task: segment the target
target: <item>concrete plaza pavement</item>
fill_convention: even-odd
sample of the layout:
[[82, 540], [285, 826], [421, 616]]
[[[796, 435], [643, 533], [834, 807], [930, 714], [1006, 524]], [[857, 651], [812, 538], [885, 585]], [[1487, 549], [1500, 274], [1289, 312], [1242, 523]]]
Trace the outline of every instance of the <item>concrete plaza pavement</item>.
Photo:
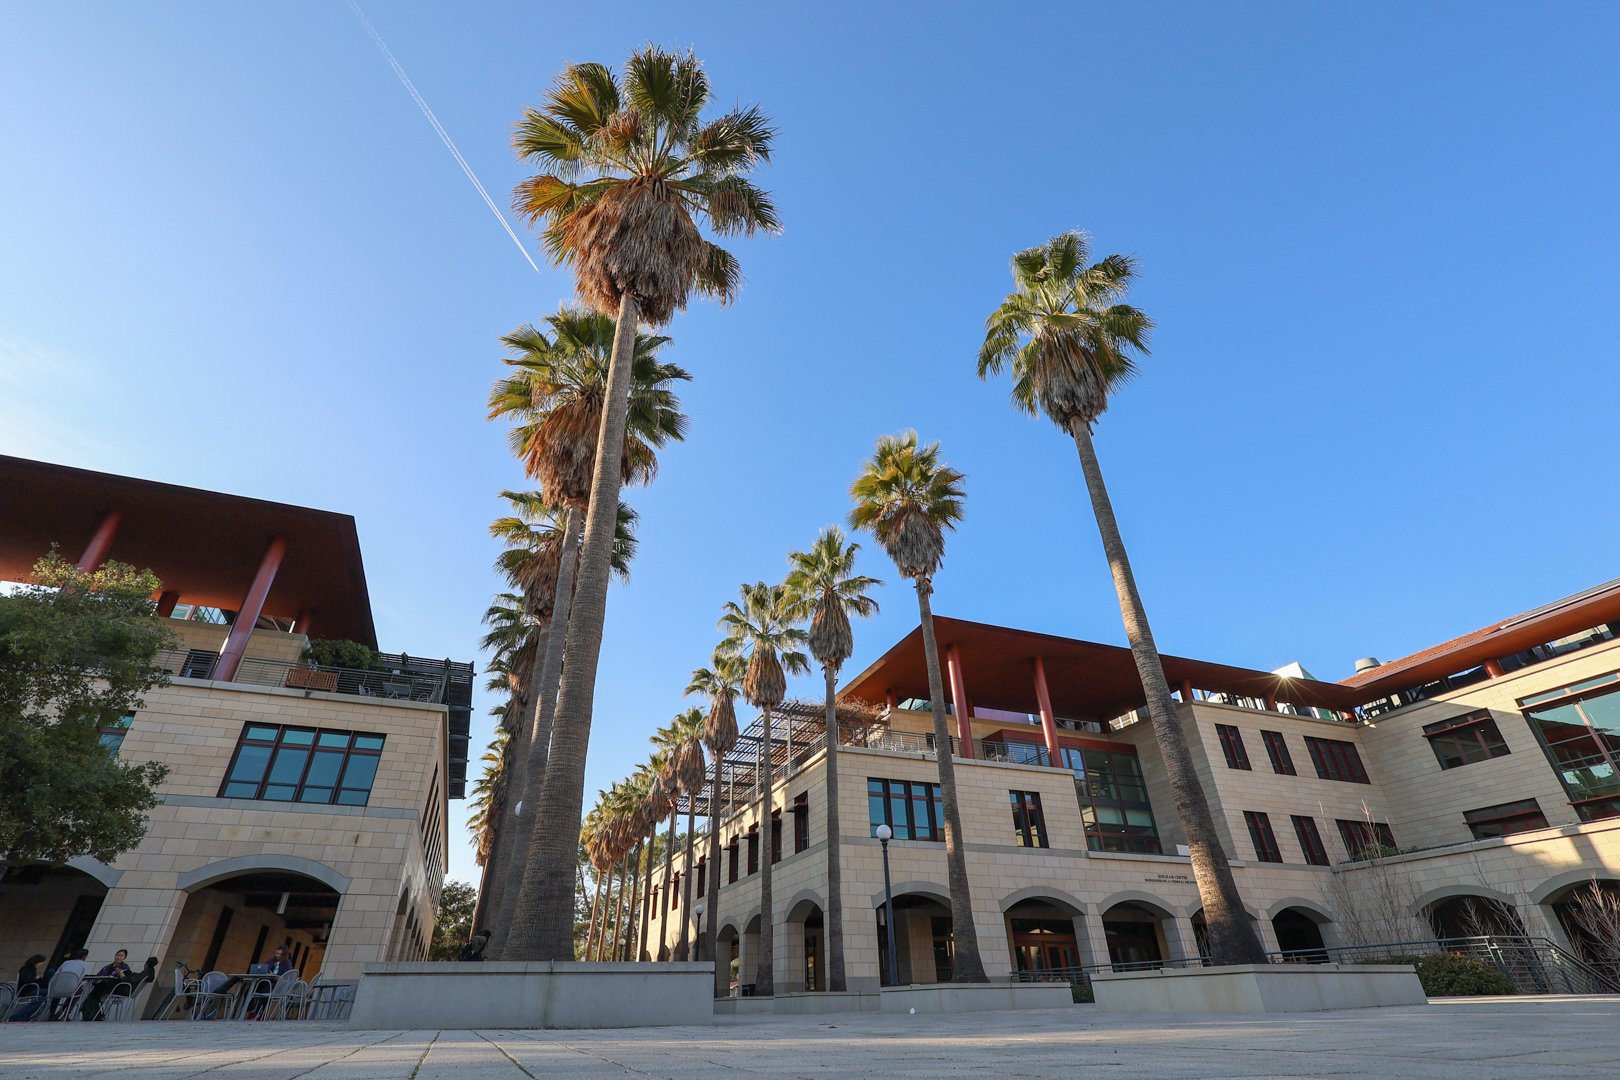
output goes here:
[[1102, 1015], [1093, 1007], [961, 1015], [846, 1015], [726, 1018], [711, 1026], [589, 1031], [360, 1031], [319, 1023], [49, 1023], [0, 1025], [0, 1076], [8, 1080], [55, 1080], [70, 1077], [237, 1080], [407, 1080], [580, 1077], [745, 1077], [1072, 1078], [1313, 1077], [1512, 1078], [1613, 1077], [1620, 1061], [1620, 997], [1441, 999], [1426, 1007], [1382, 1008], [1307, 1014], [1163, 1017]]

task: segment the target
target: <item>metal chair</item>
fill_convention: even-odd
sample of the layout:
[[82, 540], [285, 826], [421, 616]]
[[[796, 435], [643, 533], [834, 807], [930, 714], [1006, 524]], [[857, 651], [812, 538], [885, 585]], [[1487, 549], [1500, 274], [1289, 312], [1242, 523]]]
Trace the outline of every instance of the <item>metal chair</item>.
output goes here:
[[134, 988], [129, 983], [121, 982], [114, 985], [101, 1002], [97, 1014], [98, 1019], [108, 1022], [120, 1022], [132, 1020], [134, 1016]]
[[245, 999], [241, 1015], [245, 1018], [252, 1014], [257, 1003], [263, 1019], [275, 1019], [285, 1007], [287, 998], [293, 987], [300, 980], [297, 969], [291, 969], [272, 981], [268, 979], [257, 980]]
[[229, 978], [224, 972], [210, 971], [194, 982], [196, 986], [188, 993], [192, 1000], [189, 1017], [193, 1020], [212, 1019], [229, 1011], [230, 997], [221, 990]]
[[[26, 1006], [35, 1005], [37, 1011], [42, 1005], [44, 989], [38, 982], [31, 982], [11, 988], [14, 995], [14, 1002], [0, 1016], [0, 1022], [10, 1022], [13, 1015]], [[28, 1020], [33, 1018], [33, 1013], [21, 1019]]]
[[[37, 1021], [49, 1019], [55, 1011], [55, 1002], [62, 1001], [71, 1006], [77, 1002], [79, 993], [84, 983], [82, 976], [75, 972], [66, 972], [58, 971], [50, 978], [44, 995], [46, 999], [42, 1006], [34, 1013], [32, 1019]], [[71, 1007], [69, 1007], [63, 1019], [72, 1019]]]
[[13, 984], [0, 984], [0, 1023], [7, 1022], [17, 1000], [18, 987]]

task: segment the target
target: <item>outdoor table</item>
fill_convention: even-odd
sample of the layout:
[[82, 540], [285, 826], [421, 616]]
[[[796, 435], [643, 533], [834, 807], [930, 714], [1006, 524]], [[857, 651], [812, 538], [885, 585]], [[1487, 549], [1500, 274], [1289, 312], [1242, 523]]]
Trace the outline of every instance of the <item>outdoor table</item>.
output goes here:
[[241, 1020], [245, 1017], [248, 1002], [257, 990], [260, 982], [267, 982], [273, 987], [277, 977], [263, 973], [228, 973], [228, 978], [237, 980], [237, 984], [231, 991], [236, 1000], [227, 1010], [225, 1018]]

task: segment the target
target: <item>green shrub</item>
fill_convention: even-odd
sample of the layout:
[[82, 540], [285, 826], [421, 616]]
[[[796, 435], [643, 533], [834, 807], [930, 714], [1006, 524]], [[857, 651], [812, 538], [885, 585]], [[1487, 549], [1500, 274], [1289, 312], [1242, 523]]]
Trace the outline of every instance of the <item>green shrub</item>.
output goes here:
[[378, 663], [378, 654], [367, 646], [353, 641], [336, 639], [312, 639], [305, 646], [301, 656], [304, 661], [320, 666], [364, 670], [374, 669]]
[[1071, 995], [1074, 1003], [1094, 1004], [1095, 1000], [1094, 994], [1089, 982], [1076, 980], [1071, 983]]
[[1424, 956], [1416, 962], [1415, 967], [1425, 994], [1432, 997], [1487, 995], [1510, 995], [1516, 993], [1515, 985], [1497, 969], [1481, 961], [1459, 954], [1450, 953]]

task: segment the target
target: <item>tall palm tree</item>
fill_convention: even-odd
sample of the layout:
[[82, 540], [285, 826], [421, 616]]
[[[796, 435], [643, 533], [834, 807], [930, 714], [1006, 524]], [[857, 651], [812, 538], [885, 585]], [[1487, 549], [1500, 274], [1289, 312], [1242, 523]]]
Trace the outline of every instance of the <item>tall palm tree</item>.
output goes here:
[[[506, 763], [506, 749], [511, 736], [506, 728], [498, 724], [493, 737], [480, 759], [483, 765], [481, 773], [473, 784], [466, 826], [474, 841], [474, 857], [476, 866], [487, 866], [491, 853], [501, 805], [505, 797]], [[492, 712], [499, 714], [505, 706], [498, 706]]]
[[606, 815], [604, 806], [607, 794], [599, 790], [597, 803], [586, 815], [581, 829], [580, 838], [590, 864], [595, 882], [595, 892], [584, 950], [579, 959], [592, 959], [605, 919], [603, 896], [604, 883], [608, 880], [612, 861], [607, 842]]
[[[534, 513], [564, 513], [547, 626], [550, 631], [546, 647], [536, 658], [537, 669], [523, 790], [524, 804], [539, 809], [549, 761], [553, 712], [563, 666], [585, 516], [605, 400], [614, 322], [605, 316], [566, 306], [544, 320], [545, 331], [529, 323], [502, 338], [511, 374], [493, 384], [489, 399], [489, 417], [513, 420], [509, 443], [529, 474], [540, 481], [548, 504], [531, 494], [528, 508]], [[656, 448], [684, 437], [686, 421], [672, 386], [691, 377], [684, 369], [657, 359], [669, 338], [636, 333], [629, 362], [630, 386], [618, 468], [628, 484], [647, 483], [657, 474]], [[536, 813], [517, 820], [513, 842], [523, 855], [513, 863], [516, 876], [526, 871]], [[624, 574], [619, 525], [630, 512], [621, 501], [609, 559], [610, 569]], [[510, 893], [519, 894], [521, 879], [511, 882]]]
[[841, 886], [841, 827], [839, 815], [838, 758], [839, 732], [836, 697], [837, 674], [854, 649], [850, 615], [869, 617], [877, 612], [879, 604], [866, 593], [881, 582], [876, 578], [855, 574], [854, 567], [860, 544], [847, 541], [842, 529], [826, 527], [808, 551], [790, 553], [791, 570], [786, 582], [801, 617], [809, 617], [808, 646], [824, 673], [826, 752], [826, 824], [828, 880], [825, 920], [827, 947], [827, 990], [834, 992], [846, 991]]
[[879, 438], [874, 455], [850, 489], [855, 505], [849, 517], [852, 527], [871, 531], [904, 577], [913, 580], [918, 602], [934, 724], [935, 752], [943, 806], [954, 947], [953, 982], [987, 982], [979, 952], [963, 846], [964, 840], [931, 604], [932, 580], [944, 556], [945, 530], [953, 529], [963, 514], [963, 474], [940, 462], [938, 442], [920, 449], [915, 431]]
[[710, 705], [704, 720], [704, 736], [714, 767], [709, 804], [707, 874], [708, 907], [711, 916], [702, 951], [715, 961], [717, 996], [725, 978], [716, 953], [721, 877], [721, 861], [719, 829], [719, 805], [724, 757], [737, 743], [739, 734], [735, 711], [735, 700], [740, 692], [746, 671], [746, 661], [721, 649], [714, 653], [710, 667], [695, 669], [686, 691], [688, 695], [700, 694], [708, 698]]
[[[667, 887], [672, 867], [675, 828], [678, 815], [676, 786], [669, 776], [668, 765], [674, 753], [659, 741], [670, 729], [659, 729], [651, 740], [656, 750], [647, 762], [655, 781], [648, 794], [648, 817], [655, 824], [667, 814], [669, 821], [669, 831], [663, 847], [664, 861], [664, 879]], [[651, 889], [644, 893], [644, 903], [640, 953], [659, 960], [667, 959], [667, 950], [662, 931], [667, 905], [663, 905], [658, 913], [661, 926], [660, 945], [656, 956], [647, 949], [652, 912], [650, 908]], [[649, 859], [649, 875], [653, 860]], [[656, 849], [656, 831], [653, 844]]]
[[723, 647], [730, 652], [748, 657], [741, 691], [746, 700], [761, 710], [763, 725], [759, 822], [761, 853], [759, 963], [754, 992], [762, 997], [774, 994], [773, 828], [774, 764], [773, 712], [786, 695], [786, 674], [804, 674], [809, 668], [807, 656], [799, 649], [808, 636], [796, 623], [792, 598], [783, 585], [769, 585], [762, 581], [740, 587], [740, 601], [727, 601], [720, 625], [727, 635]]
[[543, 631], [534, 614], [538, 601], [531, 589], [522, 594], [501, 593], [487, 610], [483, 620], [488, 629], [479, 645], [494, 654], [487, 668], [489, 690], [509, 695], [501, 710], [501, 727], [511, 736], [504, 749], [506, 765], [503, 776], [502, 797], [495, 807], [491, 849], [486, 865], [474, 918], [478, 928], [495, 927], [497, 949], [502, 938], [513, 892], [509, 889], [511, 865], [518, 859], [514, 839], [528, 731], [518, 720], [525, 714], [530, 690], [528, 679], [534, 656], [543, 649]]
[[690, 932], [695, 875], [694, 848], [696, 803], [706, 781], [706, 763], [704, 757], [704, 718], [701, 710], [694, 708], [679, 713], [670, 724], [673, 734], [673, 750], [665, 769], [665, 775], [673, 792], [685, 797], [688, 807], [682, 882], [681, 929], [674, 953], [675, 961], [687, 961], [691, 948]]
[[[660, 812], [668, 815], [668, 829], [663, 847], [664, 867], [663, 877], [665, 890], [673, 879], [673, 857], [678, 819], [678, 801], [675, 784], [668, 776], [670, 762], [674, 756], [676, 737], [673, 725], [667, 725], [656, 730], [650, 741], [655, 751], [650, 760], [660, 778], [659, 792], [665, 797]], [[666, 892], [658, 914], [660, 923], [660, 941], [656, 959], [661, 962], [669, 959], [670, 952], [667, 933], [667, 916], [668, 908]]]
[[[539, 171], [516, 188], [515, 206], [542, 229], [543, 245], [555, 262], [573, 267], [579, 298], [616, 320], [598, 447], [617, 448], [625, 435], [633, 342], [639, 324], [662, 327], [695, 291], [728, 302], [741, 286], [736, 258], [703, 236], [698, 219], [720, 237], [780, 229], [771, 199], [746, 176], [769, 158], [774, 131], [758, 107], [736, 109], [707, 121], [701, 117], [710, 100], [708, 79], [697, 59], [648, 45], [632, 54], [619, 76], [600, 63], [572, 64], [557, 78], [543, 106], [527, 109], [514, 134], [514, 148]], [[608, 584], [612, 513], [623, 481], [618, 454], [598, 452], [594, 461], [573, 614], [565, 646], [569, 668], [558, 695], [552, 752], [558, 766], [542, 797], [541, 811], [550, 822], [578, 822]], [[564, 869], [573, 857], [572, 826], [537, 833], [523, 891], [524, 909], [533, 916], [514, 938], [514, 957], [539, 960], [568, 956], [572, 902]]]
[[1136, 271], [1134, 259], [1115, 254], [1092, 263], [1085, 236], [1070, 231], [1012, 257], [1013, 290], [989, 318], [977, 364], [981, 379], [1011, 367], [1014, 405], [1031, 415], [1043, 413], [1074, 440], [1120, 606], [1125, 630], [1145, 696], [1155, 738], [1164, 759], [1205, 912], [1211, 959], [1217, 964], [1264, 963], [1264, 949], [1249, 922], [1173, 704], [1165, 674], [1095, 452], [1091, 431], [1112, 395], [1136, 370], [1136, 355], [1145, 356], [1152, 323], [1146, 314], [1123, 302]]

